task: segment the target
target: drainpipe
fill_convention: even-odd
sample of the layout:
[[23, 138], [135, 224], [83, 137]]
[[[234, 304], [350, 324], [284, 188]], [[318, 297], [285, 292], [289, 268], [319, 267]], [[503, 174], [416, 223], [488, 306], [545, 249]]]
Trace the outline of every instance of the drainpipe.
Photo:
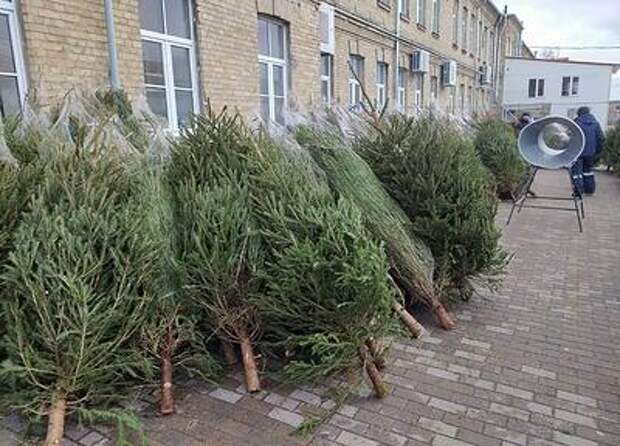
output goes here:
[[499, 94], [499, 82], [500, 72], [499, 74], [501, 63], [500, 64], [501, 51], [501, 47], [502, 37], [507, 25], [508, 11], [507, 5], [505, 6], [503, 14], [502, 14], [497, 33], [497, 41], [495, 63], [495, 96], [497, 101]]
[[[399, 94], [400, 72], [400, 41], [401, 23], [400, 17], [402, 12], [401, 9], [401, 1], [397, 1], [396, 14], [396, 32], [395, 55], [395, 69], [394, 96], [397, 107], [399, 106], [398, 102]], [[404, 113], [405, 113], [405, 110], [399, 110]]]
[[122, 89], [121, 88], [118, 65], [118, 54], [117, 50], [114, 17], [112, 0], [104, 0], [106, 26], [108, 46], [108, 53], [109, 73], [111, 89], [114, 91]]

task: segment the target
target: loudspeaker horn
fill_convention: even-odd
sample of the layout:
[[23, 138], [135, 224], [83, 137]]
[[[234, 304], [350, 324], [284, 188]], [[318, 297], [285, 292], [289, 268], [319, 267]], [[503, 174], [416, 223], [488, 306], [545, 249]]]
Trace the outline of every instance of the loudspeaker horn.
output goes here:
[[524, 127], [519, 136], [518, 142], [521, 155], [525, 161], [534, 167], [553, 170], [570, 168], [582, 153], [585, 143], [585, 136], [580, 127], [572, 120], [562, 116], [547, 116], [531, 123]]

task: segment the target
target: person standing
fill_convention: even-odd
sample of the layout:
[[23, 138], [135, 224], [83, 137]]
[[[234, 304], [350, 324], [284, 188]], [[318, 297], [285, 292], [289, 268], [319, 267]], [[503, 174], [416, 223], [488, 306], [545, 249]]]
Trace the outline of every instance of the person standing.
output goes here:
[[583, 152], [573, 167], [573, 177], [576, 182], [576, 188], [579, 193], [594, 194], [596, 187], [593, 169], [596, 159], [600, 154], [602, 150], [604, 141], [604, 135], [600, 125], [588, 107], [583, 106], [578, 109], [577, 114], [576, 123], [583, 131], [585, 138], [585, 143]]

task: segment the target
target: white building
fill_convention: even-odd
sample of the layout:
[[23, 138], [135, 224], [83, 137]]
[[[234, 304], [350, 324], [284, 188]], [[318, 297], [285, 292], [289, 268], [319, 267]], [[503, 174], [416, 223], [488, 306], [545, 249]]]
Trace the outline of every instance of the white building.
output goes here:
[[588, 62], [581, 62], [565, 60], [529, 59], [514, 57], [506, 57], [503, 105], [506, 112], [517, 116], [526, 111], [537, 117], [553, 114], [574, 118], [579, 107], [588, 106], [604, 128], [607, 126], [610, 100], [612, 74], [618, 71], [619, 65]]

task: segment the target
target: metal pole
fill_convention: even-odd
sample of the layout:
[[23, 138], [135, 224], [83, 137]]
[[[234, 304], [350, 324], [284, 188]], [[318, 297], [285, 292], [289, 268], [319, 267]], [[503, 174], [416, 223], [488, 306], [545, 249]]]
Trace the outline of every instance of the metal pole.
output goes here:
[[110, 82], [112, 90], [116, 91], [121, 89], [118, 64], [118, 54], [117, 50], [114, 17], [112, 0], [104, 0], [106, 26], [108, 46], [109, 72]]

